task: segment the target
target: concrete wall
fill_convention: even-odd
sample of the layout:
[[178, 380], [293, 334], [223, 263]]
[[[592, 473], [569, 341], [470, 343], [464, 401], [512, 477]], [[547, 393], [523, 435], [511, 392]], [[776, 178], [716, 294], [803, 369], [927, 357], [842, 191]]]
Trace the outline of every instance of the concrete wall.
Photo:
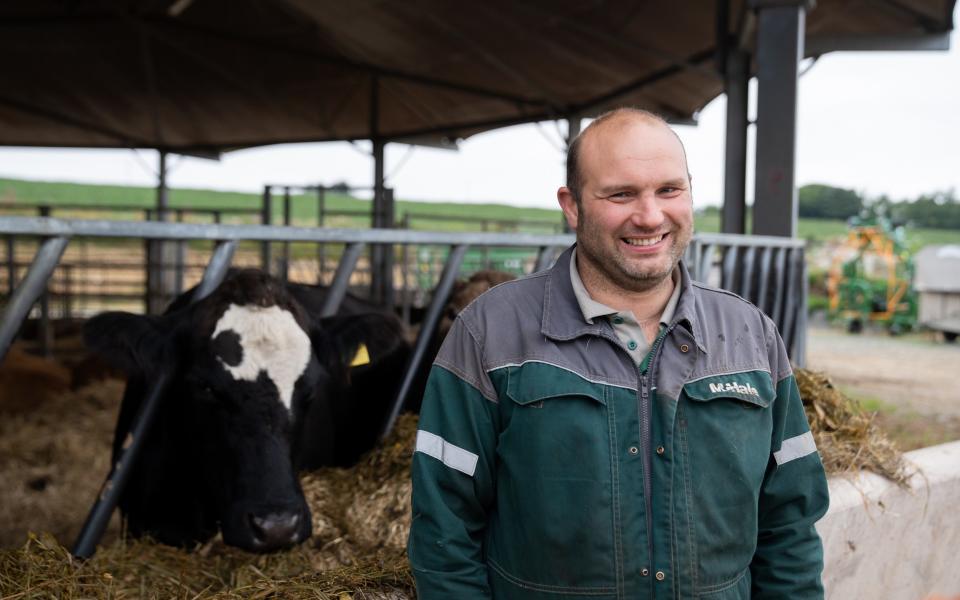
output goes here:
[[828, 513], [816, 526], [824, 540], [825, 560], [824, 583], [828, 600], [882, 599], [887, 600], [921, 600], [935, 594], [946, 596], [960, 596], [960, 441], [906, 453], [906, 460], [918, 470], [910, 479], [908, 488], [902, 488], [877, 475], [865, 472], [855, 479], [836, 477], [830, 480], [831, 506]]

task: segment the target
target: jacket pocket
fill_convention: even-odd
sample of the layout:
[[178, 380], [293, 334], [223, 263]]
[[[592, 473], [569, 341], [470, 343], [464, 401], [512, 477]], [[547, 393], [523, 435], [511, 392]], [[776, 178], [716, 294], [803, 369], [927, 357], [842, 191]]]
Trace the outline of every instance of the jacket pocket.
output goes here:
[[739, 401], [748, 406], [765, 408], [772, 402], [775, 396], [775, 392], [772, 380], [768, 372], [756, 370], [749, 370], [701, 378], [685, 384], [683, 390], [687, 397], [695, 401], [707, 402], [718, 399], [726, 399]]
[[503, 576], [534, 589], [562, 589], [574, 594], [584, 590], [607, 588], [614, 585], [612, 486], [610, 436], [605, 389], [570, 372], [544, 363], [528, 363], [511, 369], [500, 408], [504, 419], [497, 446], [497, 509], [490, 532], [489, 558], [500, 566]]
[[766, 371], [744, 371], [703, 378], [686, 384], [681, 395], [682, 411], [679, 426], [682, 430], [682, 457], [688, 477], [685, 494], [688, 515], [697, 557], [697, 580], [701, 590], [718, 589], [716, 596], [697, 596], [711, 599], [740, 598], [735, 593], [730, 597], [719, 592], [731, 573], [739, 573], [749, 565], [756, 547], [759, 492], [771, 457], [772, 405], [776, 400], [770, 376]]
[[705, 587], [699, 590], [696, 595], [697, 600], [749, 600], [751, 593], [751, 575], [748, 567], [731, 580], [717, 585]]
[[601, 384], [591, 382], [572, 372], [546, 363], [531, 362], [511, 369], [508, 373], [507, 396], [518, 405], [531, 405], [549, 399], [569, 397], [583, 397], [601, 404], [606, 404], [604, 389]]
[[609, 430], [605, 389], [600, 385], [589, 382], [569, 371], [543, 363], [527, 363], [509, 370], [506, 393], [509, 402], [502, 402], [501, 411], [507, 420], [501, 434], [498, 446], [504, 456], [504, 460], [516, 461], [524, 476], [541, 479], [552, 478], [575, 481], [608, 482], [610, 473]]

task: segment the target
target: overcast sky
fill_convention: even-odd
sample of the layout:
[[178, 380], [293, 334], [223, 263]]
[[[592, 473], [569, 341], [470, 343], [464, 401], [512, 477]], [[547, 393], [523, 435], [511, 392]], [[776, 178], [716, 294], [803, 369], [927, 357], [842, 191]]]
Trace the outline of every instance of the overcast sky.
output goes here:
[[[886, 194], [898, 199], [960, 186], [960, 35], [953, 33], [950, 52], [836, 53], [824, 56], [802, 77], [799, 92], [797, 184], [820, 183], [855, 189], [870, 196]], [[564, 159], [560, 135], [567, 125], [547, 122], [487, 132], [462, 142], [458, 152], [388, 144], [386, 173], [399, 198], [467, 202], [490, 202], [556, 208], [555, 191], [562, 182]], [[220, 162], [174, 157], [170, 186], [259, 191], [265, 183], [293, 184], [346, 182], [358, 186], [371, 186], [373, 167], [367, 144], [328, 143], [274, 146], [229, 153]], [[157, 153], [152, 151], [0, 148], [0, 176], [41, 180], [156, 185]], [[687, 148], [698, 207], [722, 202], [725, 99], [721, 95], [700, 113], [698, 127], [676, 127]], [[748, 173], [748, 199], [752, 197], [753, 172]]]

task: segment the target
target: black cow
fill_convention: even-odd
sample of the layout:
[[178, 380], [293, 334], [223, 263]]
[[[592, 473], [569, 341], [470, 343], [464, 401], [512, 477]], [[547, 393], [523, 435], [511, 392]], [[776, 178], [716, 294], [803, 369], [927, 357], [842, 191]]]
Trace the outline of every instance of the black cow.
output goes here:
[[114, 453], [124, 444], [133, 418], [149, 389], [164, 371], [171, 376], [156, 419], [119, 503], [132, 536], [147, 534], [167, 544], [186, 546], [205, 541], [221, 529], [225, 543], [256, 551], [269, 551], [301, 542], [311, 535], [311, 517], [296, 475], [299, 470], [325, 465], [347, 466], [374, 445], [399, 382], [409, 351], [399, 320], [349, 296], [340, 315], [323, 320], [316, 318], [326, 292], [322, 288], [283, 283], [257, 270], [234, 271], [209, 297], [190, 305], [192, 291], [177, 299], [164, 315], [154, 317], [115, 312], [102, 314], [90, 320], [85, 329], [86, 344], [129, 374], [115, 434]]

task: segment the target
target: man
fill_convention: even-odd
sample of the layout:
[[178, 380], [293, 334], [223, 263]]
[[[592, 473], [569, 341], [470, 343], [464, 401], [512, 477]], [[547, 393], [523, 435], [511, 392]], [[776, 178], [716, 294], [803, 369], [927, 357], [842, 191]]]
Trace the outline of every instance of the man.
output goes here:
[[680, 259], [693, 233], [691, 185], [682, 143], [663, 120], [645, 111], [624, 108], [597, 118], [571, 145], [567, 184], [557, 197], [578, 241], [550, 270], [490, 290], [461, 313], [436, 359], [424, 399], [413, 465], [413, 519], [408, 549], [420, 599], [596, 599], [695, 598], [707, 600], [758, 598], [798, 599], [821, 598], [822, 548], [813, 524], [827, 510], [827, 485], [782, 341], [770, 319], [738, 296], [692, 282]]

